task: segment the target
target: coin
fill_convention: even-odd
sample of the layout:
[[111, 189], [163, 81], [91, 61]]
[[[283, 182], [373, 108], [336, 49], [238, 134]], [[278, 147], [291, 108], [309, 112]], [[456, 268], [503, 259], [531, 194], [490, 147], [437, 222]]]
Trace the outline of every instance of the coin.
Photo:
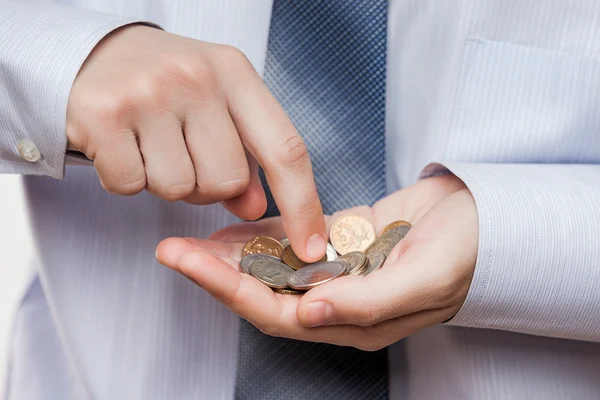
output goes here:
[[288, 277], [287, 282], [290, 287], [294, 289], [307, 290], [330, 281], [340, 276], [347, 274], [348, 271], [345, 263], [336, 260], [331, 262], [322, 262], [309, 265], [296, 271]]
[[249, 254], [241, 259], [240, 264], [242, 271], [248, 274], [250, 274], [250, 268], [252, 263], [259, 260], [270, 260], [279, 261], [281, 260], [277, 257], [265, 254]]
[[400, 220], [391, 223], [384, 227], [379, 236], [380, 237], [389, 232], [393, 230], [399, 233], [406, 235], [412, 226], [409, 222]]
[[280, 261], [274, 260], [259, 260], [252, 263], [250, 269], [250, 273], [260, 281], [266, 285], [272, 288], [284, 289], [288, 287], [287, 281], [290, 275], [294, 273], [292, 269]]
[[266, 236], [258, 236], [248, 242], [243, 249], [242, 256], [246, 256], [250, 254], [265, 254], [277, 257], [280, 257], [283, 250], [282, 244], [274, 238]]
[[[281, 255], [281, 260], [290, 267], [296, 270], [301, 268], [307, 265], [307, 263], [300, 259], [294, 252], [291, 246], [287, 246], [283, 251]], [[317, 261], [318, 262], [327, 261], [327, 254]]]
[[391, 251], [395, 246], [403, 237], [402, 235], [396, 232], [390, 231], [376, 240], [365, 252], [367, 255], [374, 252], [378, 252], [383, 253], [387, 257]]
[[401, 234], [403, 238], [407, 235], [411, 228], [412, 227], [406, 226], [399, 226], [390, 230], [389, 232], [395, 232]]
[[365, 251], [374, 241], [376, 236], [374, 228], [369, 221], [362, 217], [351, 214], [340, 216], [332, 225], [330, 231], [330, 239], [332, 244], [339, 254], [344, 255], [350, 252], [357, 251]]
[[305, 292], [300, 290], [291, 289], [287, 288], [289, 289], [273, 289], [274, 292], [279, 293], [285, 295], [297, 295], [302, 294]]
[[289, 239], [286, 237], [282, 239], [281, 238], [280, 242], [284, 248], [290, 245]]
[[330, 244], [328, 242], [326, 252], [326, 260], [329, 261], [333, 261], [337, 259], [338, 258], [338, 254], [334, 247]]
[[364, 253], [359, 251], [354, 251], [356, 252], [351, 252], [344, 255], [338, 258], [339, 261], [346, 262], [347, 264], [348, 273], [351, 275], [356, 275], [358, 271], [362, 270], [367, 261]]
[[371, 252], [366, 257], [368, 261], [368, 265], [366, 269], [362, 273], [363, 276], [368, 276], [380, 268], [384, 264], [386, 257], [383, 253], [377, 252]]

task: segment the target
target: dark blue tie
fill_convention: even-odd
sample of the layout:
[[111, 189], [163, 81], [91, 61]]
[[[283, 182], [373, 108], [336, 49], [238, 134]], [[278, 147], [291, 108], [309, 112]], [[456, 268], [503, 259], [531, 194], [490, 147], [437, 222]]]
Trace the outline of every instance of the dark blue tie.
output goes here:
[[[336, 211], [363, 204], [371, 205], [385, 194], [385, 88], [387, 1], [377, 0], [295, 0], [274, 0], [264, 81], [287, 112], [308, 146], [318, 191], [325, 213], [330, 214]], [[265, 335], [243, 319], [241, 323], [235, 399], [324, 399], [340, 400], [363, 399], [388, 399], [388, 367], [386, 350], [366, 352], [355, 349], [276, 338]], [[269, 204], [266, 217], [279, 214], [262, 175]]]

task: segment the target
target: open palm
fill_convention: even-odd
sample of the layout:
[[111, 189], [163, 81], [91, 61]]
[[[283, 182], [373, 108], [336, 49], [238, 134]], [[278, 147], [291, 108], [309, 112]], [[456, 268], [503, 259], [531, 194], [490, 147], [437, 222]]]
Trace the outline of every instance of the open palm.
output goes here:
[[184, 238], [170, 238], [161, 242], [157, 248], [157, 256], [160, 262], [184, 274], [230, 309], [269, 335], [355, 347], [366, 350], [377, 350], [417, 331], [451, 318], [459, 309], [467, 294], [474, 268], [477, 250], [477, 213], [470, 193], [461, 181], [451, 175], [426, 179], [382, 199], [372, 207], [361, 206], [339, 212], [328, 218], [329, 224], [339, 215], [351, 213], [368, 218], [379, 233], [384, 226], [395, 220], [409, 220], [413, 225], [411, 231], [392, 251], [382, 268], [369, 276], [343, 276], [300, 295], [285, 295], [277, 293], [250, 275], [240, 272], [239, 265], [245, 243], [256, 236], [270, 236], [280, 238], [285, 236], [281, 219], [277, 217], [233, 225], [216, 232], [208, 239]]

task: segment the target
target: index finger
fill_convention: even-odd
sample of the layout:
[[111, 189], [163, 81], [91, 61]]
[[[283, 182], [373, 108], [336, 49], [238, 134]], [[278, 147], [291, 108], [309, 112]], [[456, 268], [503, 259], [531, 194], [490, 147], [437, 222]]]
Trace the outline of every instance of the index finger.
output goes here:
[[318, 261], [326, 252], [326, 238], [325, 221], [321, 204], [319, 200], [307, 146], [282, 108], [255, 72], [240, 75], [237, 82], [225, 82], [230, 112], [243, 144], [261, 165], [275, 201], [281, 214], [285, 231], [292, 247], [298, 256], [305, 261], [310, 262]]

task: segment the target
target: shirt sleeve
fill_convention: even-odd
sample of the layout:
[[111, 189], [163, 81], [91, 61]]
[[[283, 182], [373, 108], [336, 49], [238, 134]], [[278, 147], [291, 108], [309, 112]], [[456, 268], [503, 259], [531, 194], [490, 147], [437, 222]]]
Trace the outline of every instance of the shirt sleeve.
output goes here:
[[479, 245], [474, 277], [467, 297], [459, 312], [446, 325], [503, 330], [542, 336], [600, 342], [600, 165], [435, 163], [424, 168], [421, 178], [450, 172], [461, 178], [472, 194], [476, 204], [479, 221]]
[[66, 110], [71, 87], [81, 66], [95, 45], [110, 32], [127, 24], [140, 23], [156, 26], [145, 21], [57, 5], [35, 4], [19, 4], [0, 2], [0, 173], [13, 173], [27, 175], [44, 175], [59, 179], [64, 178], [65, 157], [67, 148], [66, 127]]

